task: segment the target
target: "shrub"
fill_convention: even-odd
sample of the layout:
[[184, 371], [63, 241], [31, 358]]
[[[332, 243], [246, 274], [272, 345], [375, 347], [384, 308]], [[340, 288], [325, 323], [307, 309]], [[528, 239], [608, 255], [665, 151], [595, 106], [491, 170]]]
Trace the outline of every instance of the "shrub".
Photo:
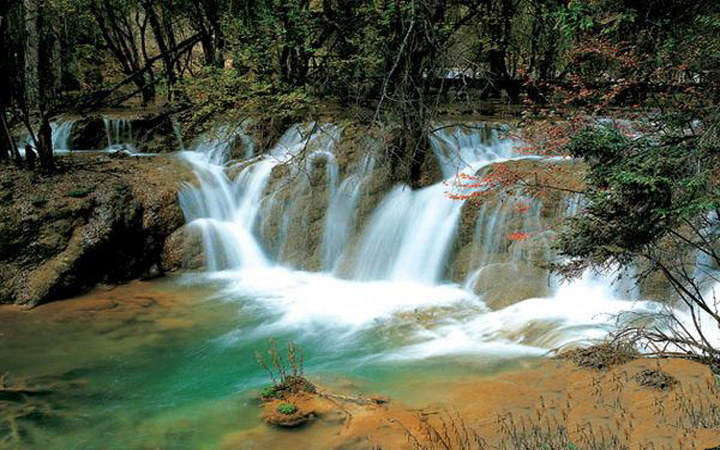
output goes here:
[[277, 392], [277, 388], [274, 386], [269, 386], [262, 389], [260, 394], [262, 398], [272, 398], [276, 396]]
[[308, 392], [313, 393], [317, 389], [304, 376], [303, 364], [304, 360], [302, 348], [298, 347], [293, 341], [288, 341], [285, 354], [281, 352], [277, 340], [271, 339], [271, 348], [267, 351], [269, 358], [267, 361], [263, 354], [257, 351], [255, 352], [255, 356], [258, 363], [269, 375], [273, 383], [276, 395], [279, 391], [295, 392]]
[[287, 403], [282, 403], [277, 407], [277, 411], [282, 414], [286, 415], [290, 415], [295, 414], [298, 410], [297, 406], [293, 404]]
[[612, 367], [625, 364], [639, 357], [640, 355], [637, 350], [633, 348], [631, 344], [626, 342], [602, 342], [591, 347], [571, 350], [560, 353], [557, 358], [570, 360], [580, 367], [583, 367], [598, 370], [607, 370]]

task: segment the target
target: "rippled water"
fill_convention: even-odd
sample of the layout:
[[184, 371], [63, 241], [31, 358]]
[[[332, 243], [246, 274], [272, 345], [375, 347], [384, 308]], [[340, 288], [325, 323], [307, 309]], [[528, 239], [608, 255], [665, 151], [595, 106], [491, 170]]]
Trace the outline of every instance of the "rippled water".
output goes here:
[[[43, 399], [52, 405], [54, 413], [48, 417], [18, 421], [24, 431], [22, 443], [6, 444], [8, 448], [78, 449], [223, 448], [223, 442], [239, 432], [257, 429], [257, 437], [247, 439], [247, 448], [266, 448], [269, 442], [285, 442], [288, 433], [270, 429], [260, 423], [256, 392], [270, 381], [254, 360], [253, 351], [267, 349], [269, 337], [296, 340], [305, 350], [307, 372], [313, 381], [342, 392], [380, 394], [422, 405], [434, 397], [425, 390], [430, 380], [451, 380], [463, 375], [489, 373], [515, 366], [523, 359], [461, 355], [421, 360], [395, 351], [410, 344], [408, 331], [421, 329], [431, 313], [400, 315], [358, 329], [351, 310], [346, 313], [347, 321], [324, 327], [294, 316], [293, 311], [237, 295], [228, 298], [226, 282], [188, 276], [152, 282], [139, 282], [109, 290], [100, 289], [81, 298], [58, 302], [28, 312], [7, 307], [0, 309], [0, 359], [3, 369], [18, 379], [32, 379], [57, 386], [55, 391]], [[468, 312], [436, 310], [435, 314], [459, 317]]]

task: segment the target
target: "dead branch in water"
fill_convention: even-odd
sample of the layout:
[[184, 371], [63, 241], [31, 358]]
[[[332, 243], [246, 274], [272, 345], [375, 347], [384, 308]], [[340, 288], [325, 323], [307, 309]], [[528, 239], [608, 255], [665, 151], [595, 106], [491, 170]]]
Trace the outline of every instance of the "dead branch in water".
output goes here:
[[348, 396], [339, 394], [335, 394], [328, 392], [319, 392], [318, 395], [325, 398], [354, 403], [361, 405], [379, 405], [384, 404], [389, 402], [389, 400], [385, 398], [379, 397], [373, 397], [367, 398], [360, 396]]

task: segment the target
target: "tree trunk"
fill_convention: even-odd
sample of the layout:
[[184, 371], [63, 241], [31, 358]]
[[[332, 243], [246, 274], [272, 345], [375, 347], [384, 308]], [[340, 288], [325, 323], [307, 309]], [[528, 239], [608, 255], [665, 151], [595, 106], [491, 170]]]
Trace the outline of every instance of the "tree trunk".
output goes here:
[[38, 19], [40, 6], [37, 0], [24, 0], [25, 43], [24, 52], [25, 59], [24, 64], [24, 76], [25, 98], [28, 103], [32, 104], [37, 100], [38, 94], [38, 76], [39, 40]]
[[15, 145], [15, 143], [11, 136], [6, 116], [5, 108], [3, 107], [0, 111], [0, 162], [8, 162], [14, 153], [13, 148]]
[[49, 118], [52, 115], [56, 84], [54, 76], [56, 72], [53, 67], [53, 60], [52, 56], [54, 48], [54, 36], [47, 23], [44, 0], [37, 0], [37, 30], [39, 38], [37, 75], [38, 73], [38, 101], [37, 105], [41, 120], [37, 150], [41, 169], [45, 171], [50, 171], [54, 169], [52, 141], [51, 135], [52, 133]]
[[143, 0], [142, 4], [147, 16], [162, 58], [163, 65], [168, 83], [168, 101], [172, 100], [172, 95], [175, 82], [175, 74], [174, 61], [169, 51], [168, 43], [167, 39], [171, 38], [165, 35], [162, 25], [154, 8], [152, 3], [148, 0]]
[[54, 169], [53, 151], [52, 144], [52, 132], [50, 123], [46, 114], [42, 116], [38, 140], [38, 156], [41, 169], [46, 172]]

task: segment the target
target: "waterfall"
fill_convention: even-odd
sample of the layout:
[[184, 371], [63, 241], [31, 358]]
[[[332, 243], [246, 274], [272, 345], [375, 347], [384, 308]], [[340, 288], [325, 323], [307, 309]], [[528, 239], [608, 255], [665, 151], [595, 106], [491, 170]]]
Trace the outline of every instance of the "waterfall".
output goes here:
[[68, 151], [72, 150], [70, 143], [70, 137], [74, 123], [71, 121], [65, 121], [61, 122], [51, 122], [52, 136], [52, 146], [54, 151], [60, 150], [64, 150]]
[[361, 161], [359, 169], [345, 178], [338, 189], [334, 189], [327, 210], [322, 244], [323, 250], [322, 268], [327, 271], [334, 271], [347, 245], [355, 220], [359, 201], [363, 186], [374, 169], [375, 160], [373, 155], [366, 155]]
[[[350, 165], [345, 148], [336, 148], [343, 129], [332, 125], [304, 124], [291, 126], [272, 149], [258, 156], [243, 126], [237, 134], [220, 129], [191, 145], [182, 155], [195, 171], [198, 183], [186, 186], [180, 195], [180, 203], [191, 231], [199, 234], [204, 247], [208, 276], [226, 282], [222, 297], [244, 301], [251, 299], [256, 307], [266, 309], [274, 318], [261, 329], [268, 333], [296, 327], [317, 334], [318, 327], [342, 329], [345, 337], [392, 323], [424, 309], [446, 308], [436, 327], [412, 326], [402, 347], [378, 358], [414, 358], [461, 352], [499, 351], [503, 354], [542, 354], [546, 349], [605, 335], [612, 326], [602, 314], [654, 308], [652, 304], [621, 301], [608, 280], [589, 275], [570, 284], [555, 284], [553, 294], [521, 295], [511, 303], [490, 306], [485, 290], [476, 291], [474, 282], [494, 266], [513, 269], [506, 278], [490, 279], [499, 289], [512, 290], [532, 264], [556, 258], [549, 248], [554, 234], [548, 223], [574, 213], [580, 205], [578, 198], [541, 199], [519, 189], [503, 197], [484, 196], [475, 208], [449, 197], [448, 190], [459, 189], [472, 193], [482, 187], [458, 187], [451, 182], [459, 174], [476, 175], [494, 163], [539, 157], [516, 154], [514, 141], [501, 136], [496, 128], [477, 124], [466, 126], [439, 126], [431, 136], [431, 144], [445, 180], [417, 190], [401, 184], [389, 187], [381, 197], [366, 203], [366, 194], [377, 195], [377, 181], [383, 172], [376, 164], [380, 155], [364, 149], [359, 155], [353, 146]], [[232, 143], [239, 138], [245, 144], [244, 161], [231, 160]], [[461, 248], [457, 248], [461, 219], [473, 219]], [[454, 265], [464, 251], [467, 268], [456, 278]], [[508, 240], [508, 234], [529, 235], [528, 240]]]
[[315, 124], [306, 127], [296, 126], [290, 128], [271, 151], [260, 159], [246, 167], [232, 180], [226, 173], [225, 167], [232, 142], [224, 132], [219, 133], [220, 137], [200, 141], [193, 151], [183, 153], [184, 158], [192, 165], [200, 183], [200, 187], [188, 186], [180, 195], [180, 203], [190, 227], [198, 229], [202, 236], [209, 271], [229, 269], [257, 268], [268, 267], [270, 263], [256, 235], [256, 227], [260, 214], [263, 193], [274, 167], [287, 162], [304, 150], [314, 147], [318, 142], [325, 143], [328, 139], [325, 133], [315, 131]]
[[[51, 140], [53, 152], [58, 152], [62, 153], [72, 151], [70, 140], [72, 129], [74, 125], [74, 121], [53, 121], [50, 123], [51, 127]], [[17, 144], [20, 153], [24, 158], [26, 145], [31, 145], [31, 147], [36, 148], [37, 146], [29, 132], [24, 132]]]
[[103, 117], [108, 142], [107, 151], [119, 151], [123, 150], [132, 153], [136, 152], [135, 142], [133, 138], [131, 119], [125, 118], [115, 118]]
[[514, 151], [515, 143], [509, 139], [501, 139], [496, 128], [488, 126], [482, 123], [469, 123], [467, 124], [445, 125], [436, 124], [430, 140], [432, 149], [440, 165], [444, 178], [448, 179], [462, 172], [472, 172], [484, 163], [495, 162], [514, 158], [520, 156]]
[[[355, 222], [355, 215], [364, 184], [373, 171], [375, 159], [372, 154], [364, 155], [358, 165], [340, 181], [339, 167], [333, 148], [341, 130], [326, 124], [312, 134], [312, 125], [295, 126], [289, 130], [268, 154], [246, 166], [231, 181], [225, 170], [233, 140], [239, 137], [245, 142], [251, 141], [245, 133], [246, 127], [240, 127], [237, 136], [221, 126], [210, 139], [206, 138], [184, 157], [193, 165], [201, 187], [187, 189], [182, 198], [183, 208], [191, 224], [202, 229], [210, 269], [248, 267], [243, 261], [260, 261], [267, 265], [267, 246], [257, 234], [258, 221], [270, 211], [279, 211], [273, 256], [280, 263], [289, 255], [288, 237], [293, 227], [302, 226], [301, 198], [311, 189], [310, 179], [318, 168], [324, 170], [327, 200], [321, 243], [321, 269], [330, 272], [336, 270], [339, 259], [350, 259], [348, 278], [360, 281], [406, 281], [434, 285], [446, 280], [446, 263], [454, 240], [463, 202], [448, 198], [446, 181], [416, 191], [400, 184], [387, 193], [362, 228], [352, 253], [347, 252]], [[467, 127], [440, 127], [431, 137], [433, 149], [447, 179], [460, 172], [472, 174], [488, 164], [522, 157], [514, 153], [512, 140], [500, 138], [496, 129], [474, 124]], [[274, 167], [298, 155], [302, 150], [304, 157], [288, 165], [289, 171], [285, 176], [294, 186], [280, 198], [277, 189], [264, 198], [263, 193]], [[501, 213], [497, 210], [488, 215], [490, 232], [494, 232], [494, 223], [505, 226]], [[484, 248], [488, 251], [493, 249], [495, 237], [487, 233]], [[232, 241], [236, 236], [239, 240], [236, 246]]]
[[437, 284], [441, 278], [448, 249], [455, 230], [462, 204], [445, 196], [445, 188], [441, 183], [430, 187], [415, 191], [406, 186], [398, 186], [387, 195], [373, 215], [362, 238], [353, 278], [361, 281], [376, 280], [414, 281], [429, 284]]
[[406, 186], [398, 186], [388, 193], [374, 213], [362, 236], [352, 278], [359, 280], [403, 280], [435, 285], [443, 280], [448, 253], [454, 239], [463, 203], [448, 196], [447, 181], [461, 173], [473, 175], [481, 168], [490, 164], [517, 158], [517, 154], [513, 151], [514, 143], [507, 139], [501, 139], [495, 129], [479, 124], [471, 124], [466, 126], [438, 127], [431, 137], [431, 144], [446, 181], [418, 190], [413, 190]]

